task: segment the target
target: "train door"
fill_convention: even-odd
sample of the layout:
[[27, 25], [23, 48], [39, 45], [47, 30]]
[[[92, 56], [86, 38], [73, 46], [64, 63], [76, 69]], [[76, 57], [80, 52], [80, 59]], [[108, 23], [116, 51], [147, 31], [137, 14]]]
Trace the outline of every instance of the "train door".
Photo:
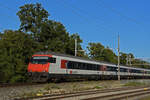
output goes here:
[[143, 74], [143, 79], [145, 79], [146, 71], [144, 69]]
[[130, 79], [130, 69], [127, 70], [128, 72], [127, 78]]
[[100, 68], [100, 69], [102, 73], [101, 78], [104, 79], [106, 78], [106, 72], [107, 68], [106, 65], [102, 65]]

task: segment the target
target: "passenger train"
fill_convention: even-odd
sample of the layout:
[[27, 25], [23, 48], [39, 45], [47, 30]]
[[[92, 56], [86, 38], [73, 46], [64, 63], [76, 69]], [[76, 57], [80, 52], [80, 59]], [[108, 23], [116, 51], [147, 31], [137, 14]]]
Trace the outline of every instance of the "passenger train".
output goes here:
[[[48, 52], [38, 52], [33, 55], [30, 62], [29, 61], [28, 70], [28, 75], [30, 79], [34, 82], [57, 81], [56, 80], [76, 79], [98, 80], [105, 79], [117, 79], [118, 72], [118, 68], [117, 65], [110, 63], [96, 61], [83, 58], [79, 57], [72, 56], [61, 54], [54, 53]], [[150, 78], [150, 69], [147, 69], [132, 67], [121, 65], [120, 68], [120, 78], [123, 79], [127, 79], [132, 78], [136, 79], [145, 78]]]

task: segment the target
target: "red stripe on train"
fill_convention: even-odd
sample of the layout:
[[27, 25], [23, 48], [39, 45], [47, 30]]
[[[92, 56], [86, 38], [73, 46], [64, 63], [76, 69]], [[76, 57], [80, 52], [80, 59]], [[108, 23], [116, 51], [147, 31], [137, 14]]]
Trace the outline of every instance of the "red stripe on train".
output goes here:
[[52, 55], [50, 55], [38, 54], [40, 55], [36, 54], [31, 57], [38, 56], [43, 56], [52, 57]]
[[61, 67], [62, 69], [66, 69], [67, 68], [66, 63], [67, 65], [67, 60], [61, 60]]

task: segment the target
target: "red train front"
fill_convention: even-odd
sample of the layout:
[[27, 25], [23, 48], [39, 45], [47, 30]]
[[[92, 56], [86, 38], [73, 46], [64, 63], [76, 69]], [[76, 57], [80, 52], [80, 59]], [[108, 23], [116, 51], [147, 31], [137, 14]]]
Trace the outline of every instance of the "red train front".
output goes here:
[[30, 62], [29, 61], [28, 70], [28, 75], [30, 79], [34, 82], [38, 82], [39, 81], [40, 82], [47, 81], [49, 76], [49, 75], [48, 71], [49, 73], [49, 68], [51, 63], [52, 57], [52, 55], [33, 55]]

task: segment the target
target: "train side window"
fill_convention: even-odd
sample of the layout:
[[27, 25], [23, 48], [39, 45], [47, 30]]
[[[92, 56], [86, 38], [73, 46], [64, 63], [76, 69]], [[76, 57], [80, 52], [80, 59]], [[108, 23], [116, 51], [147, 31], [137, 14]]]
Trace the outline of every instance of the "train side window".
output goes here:
[[79, 61], [78, 65], [78, 69], [82, 69], [82, 65]]
[[95, 66], [96, 65], [92, 64], [92, 70], [95, 70]]
[[120, 72], [124, 72], [124, 68], [120, 68]]
[[127, 72], [129, 71], [125, 68], [120, 68], [120, 72]]
[[92, 70], [92, 66], [93, 65], [89, 64], [89, 69]]
[[107, 66], [107, 71], [112, 71], [112, 70], [111, 66]]
[[76, 69], [77, 68], [76, 64], [77, 66], [76, 62], [70, 61], [69, 61], [67, 65], [68, 69]]
[[70, 60], [67, 64], [67, 68], [70, 69], [72, 69], [72, 62]]
[[97, 65], [95, 64], [93, 64], [93, 70], [97, 70]]
[[56, 63], [56, 58], [50, 57], [49, 60], [50, 63]]
[[75, 62], [75, 69], [79, 69], [79, 63], [77, 62]]
[[81, 63], [80, 69], [84, 70], [85, 68], [84, 67], [84, 63]]
[[77, 67], [77, 66], [76, 62], [72, 62], [72, 66], [73, 64], [72, 69], [76, 69]]
[[91, 65], [87, 64], [87, 70], [90, 70], [90, 66]]
[[86, 66], [88, 65], [85, 63], [83, 63], [83, 69], [86, 70], [87, 70]]

